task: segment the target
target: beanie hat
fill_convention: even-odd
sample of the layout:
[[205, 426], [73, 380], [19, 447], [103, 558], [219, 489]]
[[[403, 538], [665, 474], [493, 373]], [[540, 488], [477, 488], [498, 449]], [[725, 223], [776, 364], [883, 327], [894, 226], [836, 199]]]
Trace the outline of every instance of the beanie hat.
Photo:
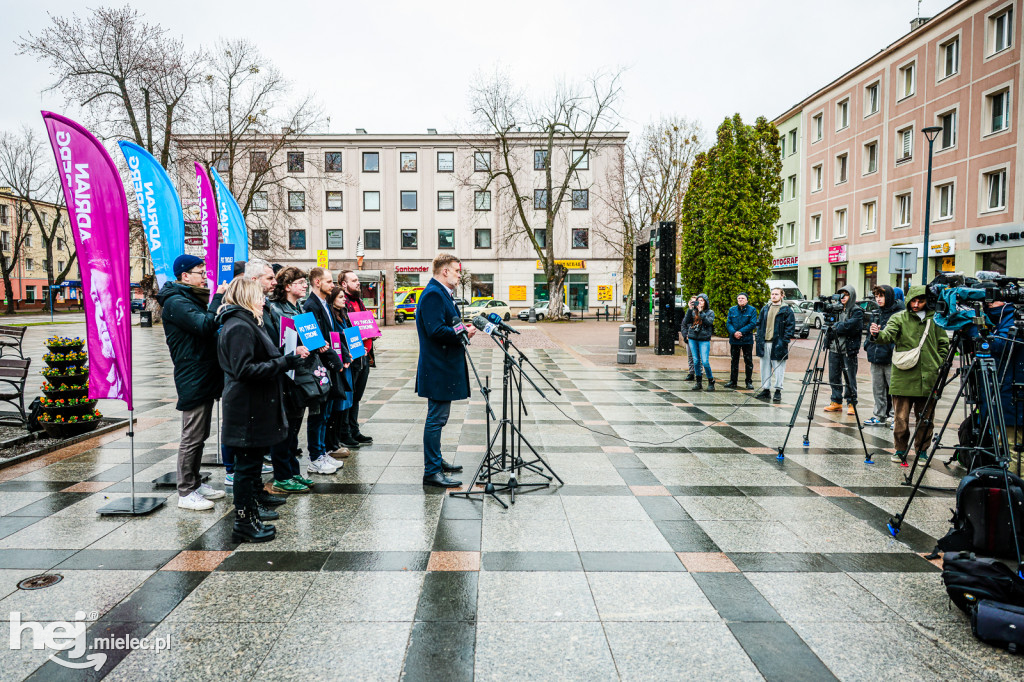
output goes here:
[[173, 269], [175, 277], [180, 280], [182, 273], [189, 271], [196, 267], [196, 266], [204, 263], [203, 259], [200, 258], [193, 255], [185, 254], [177, 257], [173, 264]]

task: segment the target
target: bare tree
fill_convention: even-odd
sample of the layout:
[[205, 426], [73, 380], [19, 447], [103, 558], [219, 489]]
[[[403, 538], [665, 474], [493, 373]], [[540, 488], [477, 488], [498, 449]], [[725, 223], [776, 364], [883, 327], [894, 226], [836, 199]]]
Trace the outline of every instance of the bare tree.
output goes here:
[[[474, 148], [474, 172], [460, 179], [462, 184], [481, 190], [494, 188], [503, 226], [502, 239], [506, 245], [525, 238], [533, 248], [542, 264], [549, 292], [548, 318], [564, 319], [563, 286], [568, 270], [557, 261], [557, 249], [569, 244], [566, 217], [562, 210], [573, 201], [573, 189], [581, 189], [578, 170], [588, 167], [592, 156], [602, 152], [602, 144], [617, 121], [615, 107], [621, 95], [618, 74], [596, 76], [583, 83], [561, 83], [547, 96], [532, 103], [513, 83], [506, 73], [497, 72], [492, 76], [479, 82], [471, 88], [471, 108], [476, 124], [484, 134], [466, 138]], [[536, 164], [541, 162], [544, 172], [543, 186], [536, 195], [529, 179]], [[536, 234], [543, 229], [543, 242]]]
[[625, 315], [628, 320], [634, 298], [633, 284], [635, 248], [646, 228], [660, 221], [678, 221], [694, 159], [704, 146], [704, 132], [699, 123], [682, 117], [670, 117], [649, 124], [626, 145], [622, 153], [608, 169], [606, 181], [611, 191], [597, 198], [606, 202], [611, 221], [598, 225], [596, 232], [623, 260], [623, 283], [626, 296]]
[[[45, 263], [49, 296], [54, 285], [62, 283], [73, 267], [76, 256], [66, 215], [64, 196], [50, 151], [32, 128], [25, 126], [19, 134], [7, 133], [0, 134], [0, 183], [9, 188], [15, 200], [14, 230], [10, 244], [11, 257], [3, 259], [1, 269], [8, 301], [5, 314], [15, 314], [11, 276], [24, 252], [28, 236], [32, 230], [33, 223], [38, 226], [46, 256]], [[58, 239], [64, 243], [69, 256], [63, 268], [55, 274], [54, 261], [55, 243]], [[47, 212], [53, 210], [52, 216]]]

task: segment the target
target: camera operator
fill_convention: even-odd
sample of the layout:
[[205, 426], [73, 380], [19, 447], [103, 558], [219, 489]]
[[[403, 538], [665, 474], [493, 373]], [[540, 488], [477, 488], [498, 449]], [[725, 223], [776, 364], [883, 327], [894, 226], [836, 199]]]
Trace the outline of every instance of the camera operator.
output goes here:
[[[856, 290], [851, 284], [843, 287], [837, 292], [843, 307], [832, 330], [832, 352], [829, 356], [829, 381], [831, 388], [831, 404], [823, 408], [825, 412], [841, 412], [844, 396], [843, 385], [846, 384], [845, 396], [848, 406], [848, 414], [854, 415], [857, 401], [857, 377], [858, 355], [861, 343], [864, 311], [856, 304]], [[847, 371], [844, 376], [843, 365], [844, 357]]]
[[[889, 392], [891, 377], [893, 344], [879, 344], [869, 335], [864, 344], [870, 368], [874, 403], [874, 415], [864, 422], [864, 426], [883, 426], [888, 422], [891, 426], [894, 421], [891, 398]], [[894, 289], [886, 284], [872, 288], [879, 310], [872, 314], [872, 321], [883, 329], [894, 314], [904, 309], [904, 305], [896, 300]]]
[[989, 339], [990, 350], [996, 363], [1000, 394], [1011, 458], [1010, 471], [1020, 475], [1021, 465], [1021, 452], [1017, 450], [1024, 435], [1024, 418], [1022, 401], [1014, 399], [1014, 385], [1018, 382], [1024, 381], [1024, 345], [1015, 339], [1015, 305], [1001, 301], [985, 302], [986, 315], [994, 328]]
[[894, 344], [894, 352], [898, 354], [920, 348], [917, 362], [905, 370], [899, 367], [899, 360], [895, 357], [891, 375], [890, 394], [893, 399], [895, 416], [894, 437], [896, 451], [891, 460], [905, 466], [910, 437], [909, 416], [912, 407], [918, 424], [927, 419], [929, 423], [925, 429], [918, 429], [915, 445], [920, 458], [926, 458], [927, 447], [931, 439], [933, 426], [931, 422], [935, 407], [934, 403], [927, 414], [923, 413], [929, 394], [936, 381], [941, 364], [948, 351], [949, 339], [945, 331], [933, 321], [934, 311], [926, 310], [926, 287], [918, 284], [908, 290], [908, 308], [893, 315], [884, 328], [872, 323], [869, 330], [873, 341], [880, 344]]

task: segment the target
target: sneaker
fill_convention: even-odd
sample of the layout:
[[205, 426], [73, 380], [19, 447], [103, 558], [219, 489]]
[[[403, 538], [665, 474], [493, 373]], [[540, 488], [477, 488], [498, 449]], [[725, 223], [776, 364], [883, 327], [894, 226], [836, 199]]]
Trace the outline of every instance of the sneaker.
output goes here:
[[901, 451], [897, 451], [896, 453], [891, 456], [890, 460], [894, 463], [899, 463], [905, 465], [905, 453]]
[[850, 415], [856, 415], [856, 412], [855, 407], [852, 403], [848, 405], [847, 414]]
[[261, 469], [261, 474], [269, 474], [273, 473], [273, 468], [272, 464], [264, 462]]
[[306, 493], [310, 492], [309, 488], [295, 479], [289, 479], [285, 481], [274, 480], [272, 483], [272, 490], [276, 493], [292, 494], [301, 493]]
[[219, 499], [225, 496], [225, 491], [215, 489], [204, 483], [195, 491], [208, 500]]
[[329, 465], [333, 466], [336, 470], [344, 467], [344, 463], [333, 458], [331, 455], [326, 454], [322, 457]]
[[360, 433], [356, 433], [353, 437], [356, 442], [363, 444], [373, 444], [373, 438]]
[[885, 421], [890, 427], [894, 426], [894, 421], [895, 421], [893, 416], [889, 416]]
[[781, 390], [777, 388], [774, 394], [773, 401], [775, 403], [781, 403], [782, 401], [782, 397]]
[[179, 508], [194, 510], [198, 511], [211, 509], [215, 506], [213, 502], [202, 496], [197, 489], [186, 496], [179, 496], [178, 505]]
[[842, 407], [841, 403], [832, 402], [824, 408], [823, 412], [836, 412], [841, 411]]
[[752, 390], [754, 389], [754, 385], [751, 381], [747, 381], [745, 385], [745, 389], [748, 390]]
[[264, 455], [263, 460], [267, 462], [272, 462], [272, 455], [268, 454], [266, 455]]
[[920, 452], [919, 450], [917, 458], [921, 462], [925, 462], [928, 458], [928, 454], [925, 450], [925, 452]]
[[885, 422], [880, 420], [875, 417], [871, 417], [863, 422], [863, 426], [875, 426], [884, 425]]
[[330, 475], [336, 473], [337, 467], [330, 464], [327, 460], [327, 455], [322, 455], [307, 466], [307, 472], [324, 475]]
[[351, 451], [347, 448], [340, 446], [330, 449], [330, 456], [337, 461], [336, 459], [337, 457], [346, 458], [351, 455]]
[[771, 391], [768, 389], [763, 389], [754, 396], [755, 399], [767, 400], [771, 399]]
[[225, 475], [225, 485], [228, 486], [233, 486], [234, 473], [230, 473]]
[[308, 488], [310, 488], [314, 485], [314, 481], [311, 479], [303, 477], [300, 475], [296, 475], [290, 480], [296, 481], [300, 483]]

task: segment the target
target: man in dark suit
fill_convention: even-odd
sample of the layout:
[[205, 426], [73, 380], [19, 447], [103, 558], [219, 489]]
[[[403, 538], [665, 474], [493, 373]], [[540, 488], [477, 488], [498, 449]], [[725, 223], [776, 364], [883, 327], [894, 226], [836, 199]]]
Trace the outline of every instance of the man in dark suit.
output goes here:
[[[452, 297], [461, 273], [461, 262], [454, 254], [440, 253], [432, 262], [433, 277], [424, 288], [417, 305], [415, 317], [420, 349], [416, 379], [417, 394], [428, 399], [428, 410], [424, 430], [424, 484], [439, 487], [460, 487], [461, 481], [450, 479], [446, 473], [462, 471], [462, 466], [454, 466], [443, 459], [441, 452], [441, 433], [448, 420], [452, 400], [466, 400], [471, 394], [466, 350], [452, 323], [461, 317]], [[471, 338], [477, 329], [470, 326], [466, 331]]]

